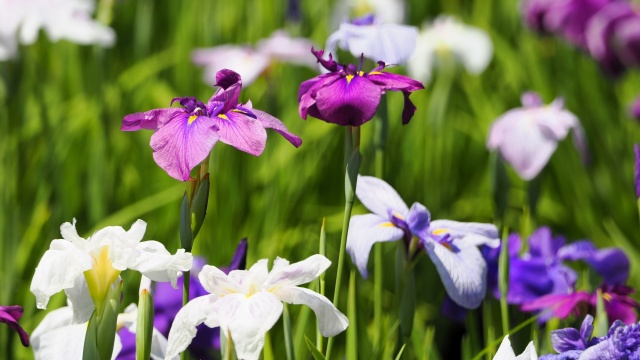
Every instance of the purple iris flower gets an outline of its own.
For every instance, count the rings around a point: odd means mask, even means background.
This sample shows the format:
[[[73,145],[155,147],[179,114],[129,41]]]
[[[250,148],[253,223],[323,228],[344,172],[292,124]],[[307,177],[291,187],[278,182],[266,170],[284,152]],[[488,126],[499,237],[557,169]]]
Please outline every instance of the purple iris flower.
[[[600,337],[591,337],[594,329],[593,324],[594,320],[592,316],[587,315],[584,320],[579,330],[571,328],[556,330],[551,332],[551,340],[553,348],[559,354],[550,354],[541,356],[539,360],[635,360],[640,359],[640,324],[636,324],[626,325],[619,321],[614,322],[610,328],[606,336]]]
[[[404,109],[402,115],[402,123],[407,125],[417,109],[409,98],[409,94],[414,91],[424,89],[421,83],[406,76],[389,73],[381,71],[386,67],[385,62],[379,61],[378,66],[373,71],[366,73],[352,64],[344,65],[336,63],[330,54],[328,60],[323,59],[324,50],[315,51],[312,47],[312,52],[316,57],[319,63],[330,72],[306,81],[300,85],[298,97],[300,116],[306,121],[308,114],[322,120],[344,126],[359,126],[373,118],[381,99],[382,94],[389,90],[394,91],[402,91],[404,98]]]
[[[28,347],[29,345],[29,337],[25,330],[18,324],[18,321],[21,317],[23,313],[23,308],[20,306],[14,305],[16,306],[0,306],[0,322],[7,324],[10,328],[18,333],[23,346]]]
[[[414,236],[418,238],[422,247],[434,263],[448,294],[455,303],[465,308],[472,309],[478,307],[484,298],[486,291],[486,263],[477,247],[484,244],[495,247],[499,245],[498,229],[495,225],[479,223],[465,223],[448,220],[431,220],[430,213],[424,205],[416,202],[409,209],[395,190],[387,183],[374,177],[358,176],[356,194],[359,199],[372,213],[364,215],[354,215],[350,221],[346,249],[363,277],[368,277],[367,266],[370,251],[374,243],[403,240],[408,243]]]
[[[122,131],[136,131],[142,129],[155,130],[150,142],[155,162],[171,176],[182,181],[188,180],[192,169],[205,159],[214,145],[219,140],[240,150],[256,156],[262,153],[266,144],[266,128],[272,128],[283,136],[296,147],[301,146],[301,139],[288,131],[285,125],[278,119],[264,112],[252,108],[251,103],[243,104],[238,103],[242,82],[239,74],[226,68],[216,73],[216,85],[220,87],[205,105],[193,97],[174,98],[171,103],[178,101],[183,108],[165,108],[127,115],[123,120]]]
[[[157,283],[154,292],[154,304],[155,310],[154,327],[167,338],[175,316],[182,307],[182,276],[178,280],[178,290],[171,287],[169,283]],[[220,343],[219,328],[210,328],[202,324],[198,327],[197,334],[188,349],[193,356],[198,359],[216,359],[211,351],[220,349]],[[194,257],[192,269],[190,273],[190,299],[210,294],[202,287],[197,275],[206,263],[205,258]],[[117,359],[121,360],[135,359],[135,335],[124,328],[119,331],[123,347]],[[227,274],[233,270],[244,270],[246,266],[246,257],[248,245],[245,237],[237,247],[232,260],[228,268],[220,268]]]

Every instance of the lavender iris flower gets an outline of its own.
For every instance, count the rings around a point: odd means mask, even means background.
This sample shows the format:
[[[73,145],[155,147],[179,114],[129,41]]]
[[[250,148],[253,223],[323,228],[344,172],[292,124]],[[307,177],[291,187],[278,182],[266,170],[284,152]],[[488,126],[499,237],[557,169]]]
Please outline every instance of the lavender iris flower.
[[[385,182],[374,177],[358,176],[356,195],[365,206],[374,213],[353,216],[350,221],[346,249],[363,277],[368,277],[367,266],[370,250],[374,243],[403,240],[409,242],[413,236],[418,238],[421,245],[434,263],[448,294],[454,302],[463,307],[471,309],[479,306],[485,296],[486,288],[486,264],[477,246],[485,244],[494,247],[500,245],[497,227],[491,224],[473,223],[464,223],[448,220],[438,220],[432,221],[428,209],[420,203],[414,203],[410,209],[391,186]]]
[[[404,109],[402,115],[402,123],[407,125],[416,110],[416,108],[409,98],[410,93],[417,90],[424,89],[422,83],[405,76],[389,73],[381,71],[387,66],[379,60],[378,65],[373,71],[366,73],[352,64],[346,65],[339,64],[333,60],[330,53],[328,61],[322,58],[324,51],[315,51],[312,47],[312,52],[317,58],[319,63],[330,72],[301,83],[298,96],[299,106],[299,114],[304,120],[309,115],[325,121],[345,126],[359,126],[370,120],[374,115],[380,102],[381,96],[387,91],[402,91],[404,96]]]
[[[579,330],[571,328],[556,330],[551,332],[551,340],[553,348],[559,354],[550,354],[541,356],[539,360],[618,360],[625,359],[632,360],[640,358],[640,324],[635,324],[625,325],[620,321],[616,321],[610,328],[607,335],[602,337],[591,337],[594,329],[593,323],[594,321],[593,316],[587,315],[584,320]]]
[[[28,347],[29,345],[29,337],[25,330],[18,324],[18,321],[21,317],[23,313],[23,307],[15,305],[17,306],[0,306],[0,322],[7,324],[10,328],[18,333],[23,346]]]
[[[192,169],[204,160],[218,140],[235,147],[240,150],[256,156],[262,153],[266,144],[266,128],[272,128],[283,136],[296,147],[301,146],[301,139],[288,131],[285,125],[278,119],[262,111],[252,108],[251,103],[243,104],[238,103],[242,82],[239,74],[225,68],[216,74],[216,83],[220,88],[205,104],[192,97],[174,98],[171,103],[178,101],[183,108],[165,108],[127,115],[123,120],[122,131],[136,131],[142,129],[155,130],[150,142],[155,162],[171,176],[182,181],[188,180]]]
[[[161,334],[167,337],[172,323],[177,313],[182,307],[182,291],[177,290],[165,283],[157,283],[154,292],[154,305],[155,309],[154,326]],[[220,343],[219,328],[210,328],[202,324],[198,328],[197,334],[188,348],[189,352],[197,359],[216,359],[212,354],[212,349],[220,350]],[[198,276],[206,262],[204,258],[194,257],[193,267],[190,273],[190,299],[209,294],[200,283]],[[135,359],[135,334],[123,328],[118,333],[122,342],[122,349],[118,357],[119,360]],[[228,268],[220,268],[226,274],[233,270],[244,270],[246,266],[246,257],[248,245],[245,237],[237,247],[232,260]],[[178,289],[182,289],[183,279],[178,278]]]
[[[501,116],[492,124],[486,146],[491,150],[497,149],[505,160],[512,166],[521,178],[528,180],[535,178],[545,166],[556,149],[558,141],[564,139],[572,129],[575,144],[585,161],[587,157],[583,130],[576,116],[563,108],[563,100],[557,99],[549,105],[545,106],[539,96],[531,91],[522,95],[521,99],[523,107],[510,110]]]

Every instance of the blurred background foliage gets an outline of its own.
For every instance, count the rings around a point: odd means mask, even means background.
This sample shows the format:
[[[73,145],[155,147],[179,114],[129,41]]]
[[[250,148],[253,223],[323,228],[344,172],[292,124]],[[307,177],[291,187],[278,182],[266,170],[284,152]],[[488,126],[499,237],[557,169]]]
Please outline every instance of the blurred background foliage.
[[[194,96],[206,101],[215,90],[202,81],[202,71],[189,61],[192,49],[227,44],[253,44],[281,28],[322,45],[336,22],[328,2],[301,0],[299,18],[291,17],[287,0],[181,1],[126,0],[114,2],[112,24],[119,38],[114,48],[85,47],[62,41],[52,44],[42,32],[36,45],[20,48],[19,58],[0,63],[0,277],[3,287],[0,304],[20,304],[26,309],[21,324],[31,333],[46,313],[37,309],[29,287],[34,268],[52,239],[59,238],[59,225],[76,218],[79,233],[86,236],[107,225],[130,226],[138,217],[148,223],[145,239],[158,239],[171,250],[178,248],[179,206],[185,187],[154,164],[149,145],[150,131],[126,133],[119,130],[125,114],[168,106],[174,96]],[[490,187],[489,153],[485,145],[489,124],[506,110],[520,105],[519,94],[530,89],[539,92],[546,102],[563,95],[567,108],[578,116],[587,133],[590,163],[584,167],[570,140],[563,141],[538,180],[540,199],[536,211],[527,211],[527,187],[511,170],[503,228],[528,234],[537,226],[546,225],[571,240],[589,238],[599,246],[621,246],[631,258],[631,286],[639,284],[638,216],[633,190],[633,143],[640,138],[638,123],[630,118],[627,106],[640,91],[640,78],[635,71],[616,81],[606,78],[591,58],[556,38],[541,38],[523,27],[516,1],[407,1],[408,23],[418,26],[444,12],[489,32],[496,53],[489,68],[479,77],[459,71],[450,87],[441,85],[437,74],[426,90],[411,95],[419,110],[408,126],[400,125],[402,97],[394,92],[386,96],[390,118],[384,177],[409,204],[416,200],[428,206],[434,218],[487,222],[499,222]],[[335,263],[327,272],[327,289],[333,289],[343,207],[343,128],[314,119],[301,120],[296,109],[298,84],[316,75],[311,69],[275,63],[261,78],[243,90],[240,101],[252,100],[255,107],[275,115],[304,140],[298,150],[271,131],[264,155],[256,158],[220,143],[214,147],[211,162],[211,192],[207,218],[193,252],[217,266],[228,264],[239,239],[249,238],[248,262],[280,256],[295,262],[317,253],[321,220],[326,216],[328,257]],[[445,292],[432,263],[422,260],[417,271],[418,303],[411,356],[422,359],[452,359],[473,356],[501,334],[496,300],[471,313],[464,325],[442,318],[439,310]],[[361,358],[390,357],[395,339],[393,264],[396,245],[380,243],[389,266],[384,283],[384,304],[387,339],[376,342],[371,335],[373,282],[358,278],[358,323]],[[0,326],[0,348],[11,359],[32,358],[31,350],[22,348],[16,335]],[[363,174],[373,174],[372,123],[362,127]],[[309,310],[291,306],[295,338],[314,337],[313,322],[295,323]],[[265,355],[284,356],[280,323],[271,332]],[[135,300],[138,279],[125,272],[124,306]],[[518,354],[537,329],[532,326],[513,342]],[[549,352],[548,336],[538,335],[539,353]],[[304,342],[296,341],[298,357],[309,357]],[[53,297],[49,310],[64,304],[64,295]],[[336,339],[338,353],[344,352],[344,334]],[[366,212],[358,202],[354,213]],[[526,316],[512,319],[512,327]]]

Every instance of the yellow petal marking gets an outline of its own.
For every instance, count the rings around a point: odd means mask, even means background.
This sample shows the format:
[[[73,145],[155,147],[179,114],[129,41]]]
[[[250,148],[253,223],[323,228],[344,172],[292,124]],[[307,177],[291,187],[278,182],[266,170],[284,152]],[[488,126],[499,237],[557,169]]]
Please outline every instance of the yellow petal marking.
[[[218,117],[225,120],[229,120],[227,116],[224,114],[219,114]]]
[[[197,116],[195,115],[191,115],[188,120],[188,125],[191,125],[197,118]]]
[[[437,229],[433,231],[432,230],[432,234],[437,235],[441,235],[449,232],[449,230],[448,229],[440,228],[441,229]]]
[[[370,75],[378,75],[383,74],[382,72],[378,71],[373,71],[368,74]]]
[[[347,75],[346,77],[347,83],[350,83],[351,81],[354,77],[354,75]]]
[[[380,224],[379,223],[378,227],[395,227],[395,225],[393,223],[389,222],[385,222]]]

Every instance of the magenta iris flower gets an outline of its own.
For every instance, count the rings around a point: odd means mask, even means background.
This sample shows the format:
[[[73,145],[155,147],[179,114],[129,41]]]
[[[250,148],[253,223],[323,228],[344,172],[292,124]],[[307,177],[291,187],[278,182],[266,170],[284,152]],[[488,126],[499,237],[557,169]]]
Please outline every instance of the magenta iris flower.
[[[171,103],[178,101],[182,107],[157,109],[125,116],[123,120],[122,131],[136,131],[142,129],[155,130],[150,142],[155,162],[171,176],[182,181],[188,180],[192,169],[204,160],[218,140],[250,154],[257,156],[263,152],[266,144],[266,128],[272,128],[283,136],[296,147],[301,146],[301,139],[290,132],[280,120],[262,111],[253,108],[250,102],[243,105],[238,102],[242,84],[240,75],[225,68],[216,74],[216,83],[220,88],[205,104],[192,97],[174,98]]]
[[[381,71],[387,66],[381,60],[373,71],[366,73],[352,64],[344,65],[336,63],[330,54],[328,60],[323,59],[324,50],[315,51],[312,47],[312,52],[316,57],[321,65],[330,72],[304,82],[300,85],[298,97],[300,116],[306,121],[308,114],[322,120],[344,126],[359,126],[370,120],[374,115],[380,102],[381,96],[387,91],[402,91],[404,98],[404,109],[402,115],[402,124],[407,124],[417,109],[409,98],[409,94],[414,91],[424,89],[423,84],[406,76],[389,73]]]
[[[551,340],[553,348],[559,354],[550,354],[541,356],[539,360],[620,360],[624,359],[629,360],[640,359],[640,324],[635,324],[625,325],[620,321],[616,321],[610,328],[606,336],[600,337],[591,337],[594,329],[593,323],[594,321],[593,316],[587,315],[584,320],[579,330],[570,328],[551,331]]]
[[[15,305],[17,306],[0,306],[0,322],[7,324],[10,328],[18,333],[23,346],[28,347],[29,345],[29,337],[25,330],[18,324],[18,321],[21,317],[23,313],[23,307]]]

